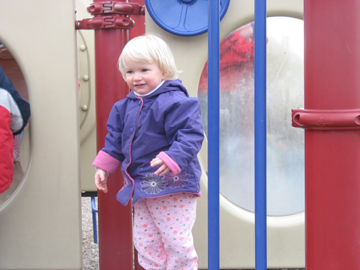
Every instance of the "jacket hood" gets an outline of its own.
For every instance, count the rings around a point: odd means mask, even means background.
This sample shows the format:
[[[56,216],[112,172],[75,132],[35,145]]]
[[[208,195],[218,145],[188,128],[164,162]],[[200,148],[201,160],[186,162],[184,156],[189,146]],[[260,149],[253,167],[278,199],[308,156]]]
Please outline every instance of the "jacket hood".
[[[184,87],[181,81],[182,80],[176,79],[174,80],[168,80],[163,83],[156,91],[148,96],[144,97],[146,98],[155,97],[163,93],[167,92],[176,91],[180,91],[184,92],[187,97],[189,96],[187,89]],[[137,99],[136,95],[135,95],[134,91],[131,91],[127,96],[128,98],[133,99]]]

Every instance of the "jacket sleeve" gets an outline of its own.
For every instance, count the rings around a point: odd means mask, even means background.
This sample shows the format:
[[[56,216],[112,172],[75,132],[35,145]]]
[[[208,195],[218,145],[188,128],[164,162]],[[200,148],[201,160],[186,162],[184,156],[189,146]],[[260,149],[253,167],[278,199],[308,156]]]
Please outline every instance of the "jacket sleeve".
[[[105,138],[105,145],[102,149],[98,154],[93,163],[93,165],[106,171],[112,173],[116,171],[120,167],[121,163],[124,159],[124,156],[122,152],[122,135],[123,127],[121,113],[119,110],[119,106],[115,104],[112,109],[109,116],[107,124],[108,133]]]
[[[165,119],[165,128],[166,136],[171,145],[167,151],[160,153],[159,157],[163,156],[166,160],[162,159],[172,171],[172,174],[178,174],[173,170],[180,170],[186,168],[189,164],[197,155],[201,148],[204,137],[203,125],[200,110],[200,105],[198,99],[187,97],[179,102],[175,103],[166,114]]]
[[[1,144],[0,153],[0,194],[6,190],[10,185],[13,179],[13,173],[14,169],[13,160],[13,134],[10,129],[11,119],[11,115],[8,109],[0,104],[0,146]]]
[[[21,98],[20,94],[16,91],[15,87],[8,77],[6,77],[3,69],[0,65],[0,87],[3,91],[7,91],[11,97],[11,108],[8,108],[12,115],[12,125],[11,129],[14,135],[21,134],[28,122],[30,115],[30,104],[25,100]],[[0,94],[2,96],[4,94]],[[2,104],[4,102],[0,102]]]
[[[10,113],[11,117],[11,123],[10,128],[14,135],[17,134],[22,131],[23,124],[24,122],[19,108],[16,102],[13,97],[7,90],[0,88],[0,105],[7,109]]]
[[[103,151],[101,150],[100,150],[93,163],[93,167],[94,166],[103,170],[110,173],[113,173],[120,167],[121,163],[120,161]]]

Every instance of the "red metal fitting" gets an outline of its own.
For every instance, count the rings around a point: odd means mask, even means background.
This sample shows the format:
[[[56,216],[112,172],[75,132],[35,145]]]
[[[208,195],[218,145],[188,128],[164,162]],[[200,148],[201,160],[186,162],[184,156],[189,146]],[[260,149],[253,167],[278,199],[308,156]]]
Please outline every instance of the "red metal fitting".
[[[292,126],[302,128],[309,130],[349,130],[360,129],[360,109],[346,110],[326,110],[304,109],[292,109]]]
[[[92,15],[109,14],[109,13],[127,15],[145,15],[145,7],[140,5],[136,3],[112,2],[114,1],[106,1],[102,2],[99,2],[93,3],[87,8],[88,12],[92,14]]]
[[[75,28],[78,29],[101,29],[105,28],[110,29],[131,29],[135,25],[134,21],[127,15],[145,15],[145,7],[137,3],[130,3],[110,1],[106,1],[102,2],[97,2],[93,3],[87,8],[88,12],[94,15],[98,15],[93,18],[88,19],[84,19],[80,21],[76,21]],[[111,16],[112,13],[115,16]]]
[[[131,18],[122,16],[99,16],[89,19],[84,19],[80,21],[76,21],[76,26],[75,24],[76,29],[104,29],[102,28],[109,29],[131,29],[135,24],[135,23]]]

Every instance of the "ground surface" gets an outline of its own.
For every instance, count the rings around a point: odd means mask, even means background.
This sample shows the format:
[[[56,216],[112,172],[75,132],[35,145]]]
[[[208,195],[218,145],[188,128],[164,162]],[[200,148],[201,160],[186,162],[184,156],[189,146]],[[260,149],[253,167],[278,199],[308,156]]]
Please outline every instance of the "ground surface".
[[[83,230],[82,234],[83,254],[83,270],[99,270],[99,260],[98,245],[94,243],[93,232],[92,212],[91,201],[91,197],[82,197],[82,228]]]

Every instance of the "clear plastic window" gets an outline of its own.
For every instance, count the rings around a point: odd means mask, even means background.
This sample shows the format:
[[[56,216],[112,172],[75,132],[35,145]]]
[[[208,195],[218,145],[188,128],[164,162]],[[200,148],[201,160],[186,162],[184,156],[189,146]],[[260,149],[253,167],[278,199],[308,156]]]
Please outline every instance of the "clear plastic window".
[[[286,17],[268,17],[267,22],[267,213],[271,216],[281,216],[295,214],[304,211],[304,131],[291,127],[291,109],[303,107],[304,78],[303,63],[304,54],[303,21],[298,19]],[[254,46],[253,33],[255,26],[252,22],[235,30],[222,40],[220,44],[220,190],[222,195],[238,206],[254,213]],[[200,80],[198,94],[201,105],[202,114],[206,131],[208,126],[207,83],[207,64],[206,62]]]

